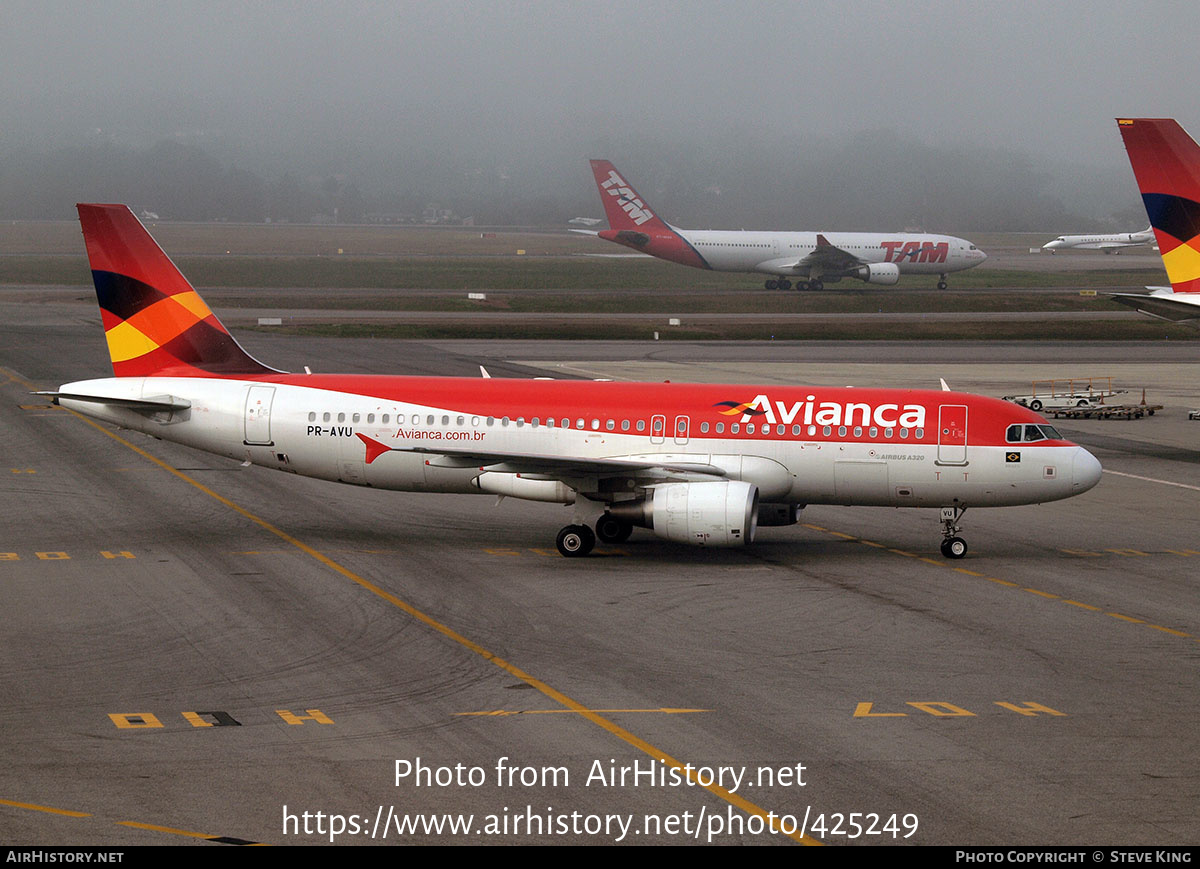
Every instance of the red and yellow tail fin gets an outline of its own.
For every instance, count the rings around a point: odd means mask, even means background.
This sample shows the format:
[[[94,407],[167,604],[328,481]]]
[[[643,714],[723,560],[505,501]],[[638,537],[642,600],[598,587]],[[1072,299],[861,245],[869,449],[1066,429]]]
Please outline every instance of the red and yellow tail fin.
[[[77,205],[115,376],[196,376],[258,374],[274,372],[251,357],[237,343],[128,207],[116,204],[81,204]]]
[[[1174,119],[1133,118],[1117,121],[1173,290],[1177,293],[1200,293],[1200,148]]]

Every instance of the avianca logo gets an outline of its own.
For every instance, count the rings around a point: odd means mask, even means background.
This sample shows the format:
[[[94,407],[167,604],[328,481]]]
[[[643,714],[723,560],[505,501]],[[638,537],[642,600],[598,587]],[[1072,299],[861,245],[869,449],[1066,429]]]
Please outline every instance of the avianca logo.
[[[883,404],[875,406],[865,403],[817,402],[815,395],[808,395],[804,401],[797,401],[789,406],[783,401],[772,402],[766,394],[760,394],[747,404],[730,401],[720,402],[713,407],[726,408],[718,413],[729,416],[741,414],[741,422],[749,422],[761,416],[764,423],[770,424],[798,422],[807,425],[873,425],[884,428],[924,428],[926,418],[926,407],[915,404]]]
[[[619,176],[615,170],[610,170],[608,180],[604,181],[601,186],[608,194],[618,198],[618,203],[636,225],[640,225],[655,217],[652,213],[636,195],[630,186]]]
[[[948,241],[936,244],[926,242],[910,241],[906,242],[898,241],[882,241],[881,246],[885,252],[884,261],[900,263],[906,261],[912,263],[945,263],[947,259],[949,246]]]

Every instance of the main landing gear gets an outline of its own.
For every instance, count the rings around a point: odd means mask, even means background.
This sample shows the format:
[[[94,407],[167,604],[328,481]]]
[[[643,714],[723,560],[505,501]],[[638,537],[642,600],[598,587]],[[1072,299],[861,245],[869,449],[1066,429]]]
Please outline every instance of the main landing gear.
[[[944,538],[941,544],[941,552],[945,558],[960,559],[964,557],[968,549],[966,541],[961,537],[957,536],[961,529],[958,523],[967,508],[955,506],[941,508],[941,517]]]
[[[633,525],[608,513],[604,513],[596,520],[594,532],[589,526],[581,524],[569,525],[560,530],[556,540],[556,545],[560,553],[565,557],[586,557],[594,548],[597,539],[605,543],[621,543],[629,538],[633,530]]]
[[[786,278],[780,278],[765,281],[765,288],[769,290],[791,290],[793,285],[790,280]],[[802,291],[812,290],[815,291],[820,291],[824,289],[823,281],[817,279],[809,281],[800,281],[795,284],[796,289]]]
[[[946,274],[941,274],[939,280],[937,284],[937,289],[941,290],[945,290],[948,288],[948,284],[946,280]]]

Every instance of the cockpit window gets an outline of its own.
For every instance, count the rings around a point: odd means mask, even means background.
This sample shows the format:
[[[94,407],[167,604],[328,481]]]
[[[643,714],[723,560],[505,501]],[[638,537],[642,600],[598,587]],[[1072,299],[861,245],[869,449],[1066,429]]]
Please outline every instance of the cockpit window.
[[[1063,440],[1062,435],[1051,425],[1020,424],[1009,425],[1006,431],[1006,441],[1011,443],[1022,442],[1035,442],[1048,439]]]

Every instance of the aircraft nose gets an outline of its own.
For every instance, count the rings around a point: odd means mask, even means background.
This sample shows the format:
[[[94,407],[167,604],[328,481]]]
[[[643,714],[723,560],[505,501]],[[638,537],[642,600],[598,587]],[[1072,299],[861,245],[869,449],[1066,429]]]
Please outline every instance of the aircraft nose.
[[[1078,447],[1073,458],[1072,469],[1072,494],[1079,494],[1092,488],[1099,482],[1102,472],[1102,467],[1100,463],[1092,454],[1082,447]]]

